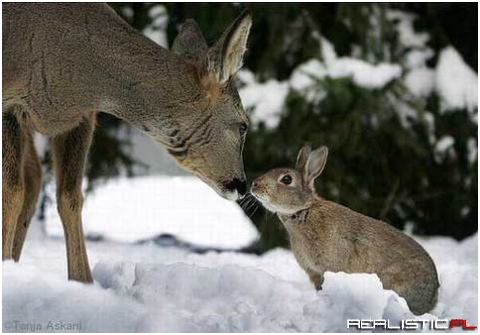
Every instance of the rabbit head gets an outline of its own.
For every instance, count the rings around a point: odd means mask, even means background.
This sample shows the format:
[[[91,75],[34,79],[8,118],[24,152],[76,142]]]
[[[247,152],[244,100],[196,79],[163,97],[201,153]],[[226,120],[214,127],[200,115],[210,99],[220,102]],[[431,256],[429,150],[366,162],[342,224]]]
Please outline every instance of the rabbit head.
[[[252,195],[261,202],[266,209],[279,214],[285,214],[290,215],[309,207],[315,199],[316,195],[314,185],[314,181],[322,172],[326,164],[328,153],[327,147],[323,146],[313,151],[307,145],[300,150],[298,155],[295,169],[282,168],[278,168],[271,170],[253,181],[251,189]]]

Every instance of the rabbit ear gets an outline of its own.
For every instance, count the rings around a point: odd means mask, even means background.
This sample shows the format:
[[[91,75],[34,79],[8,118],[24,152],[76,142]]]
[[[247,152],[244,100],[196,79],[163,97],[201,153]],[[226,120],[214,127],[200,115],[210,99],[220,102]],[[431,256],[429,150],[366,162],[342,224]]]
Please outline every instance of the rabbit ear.
[[[321,174],[326,164],[327,159],[328,155],[328,148],[325,146],[323,146],[311,152],[308,158],[305,170],[304,178],[307,184],[313,189],[314,185],[313,181]]]
[[[305,146],[301,148],[298,154],[296,164],[295,166],[296,170],[302,173],[306,172],[305,171],[305,167],[311,150],[310,146],[305,145]]]

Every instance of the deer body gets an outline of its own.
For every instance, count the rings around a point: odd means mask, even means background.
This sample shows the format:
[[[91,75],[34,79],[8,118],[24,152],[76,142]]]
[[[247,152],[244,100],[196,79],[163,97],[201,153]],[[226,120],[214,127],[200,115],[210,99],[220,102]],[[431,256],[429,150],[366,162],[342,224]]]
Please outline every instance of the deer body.
[[[96,114],[100,112],[109,113],[135,126],[167,149],[180,166],[198,176],[222,196],[233,200],[245,193],[246,183],[243,170],[242,153],[248,121],[231,78],[241,66],[252,18],[246,14],[241,15],[212,47],[208,47],[197,25],[192,20],[185,23],[175,41],[171,51],[161,48],[128,25],[108,5],[91,3],[45,3],[41,4],[11,3],[3,5],[3,66],[2,81],[3,177],[2,243],[3,259],[19,259],[28,224],[34,212],[41,181],[41,172],[32,137],[35,131],[51,137],[53,162],[57,183],[57,204],[65,232],[70,279],[90,282],[91,278],[83,237],[81,218],[82,199],[81,186],[84,167],[95,125]]]
[[[30,7],[18,4],[10,13],[3,16],[4,42],[3,62],[4,108],[13,105],[22,105],[36,130],[45,135],[54,136],[75,128],[85,116],[100,111],[115,115],[142,129],[144,122],[154,119],[164,119],[166,124],[174,116],[173,105],[193,101],[193,77],[187,73],[192,70],[180,57],[160,47],[130,27],[105,4],[54,4],[51,11],[43,10],[46,5],[40,5],[41,15]],[[168,129],[160,128],[161,133],[156,135],[167,138]],[[201,116],[192,113],[192,118]]]

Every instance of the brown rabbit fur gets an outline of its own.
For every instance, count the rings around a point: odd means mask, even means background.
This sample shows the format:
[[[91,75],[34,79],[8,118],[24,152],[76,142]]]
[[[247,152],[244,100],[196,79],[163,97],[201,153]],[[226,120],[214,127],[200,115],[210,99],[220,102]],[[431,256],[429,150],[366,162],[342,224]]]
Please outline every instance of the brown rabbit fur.
[[[385,289],[392,289],[405,299],[412,312],[417,315],[431,311],[435,305],[439,286],[435,265],[425,250],[414,240],[388,224],[356,212],[336,203],[324,199],[315,194],[314,181],[322,172],[327,159],[328,150],[325,146],[312,151],[305,146],[299,153],[295,169],[281,168],[274,169],[256,179],[252,184],[251,193],[269,210],[276,213],[286,228],[290,238],[292,250],[298,262],[307,273],[317,289],[321,289],[324,271],[354,273],[376,273],[381,280]]]

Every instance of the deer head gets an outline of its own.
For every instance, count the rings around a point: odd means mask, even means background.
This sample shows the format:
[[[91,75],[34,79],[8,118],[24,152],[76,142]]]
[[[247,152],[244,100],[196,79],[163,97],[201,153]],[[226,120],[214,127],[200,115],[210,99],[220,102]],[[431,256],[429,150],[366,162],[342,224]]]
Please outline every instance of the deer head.
[[[194,82],[194,89],[190,88],[189,102],[175,114],[176,125],[169,136],[168,150],[180,166],[198,176],[222,196],[233,201],[246,193],[246,180],[244,172],[242,153],[249,122],[234,84],[233,76],[241,68],[252,21],[249,14],[243,13],[233,23],[213,46],[209,48],[197,24],[192,20],[185,21],[174,43],[171,51],[188,64],[195,78],[188,82]]]

